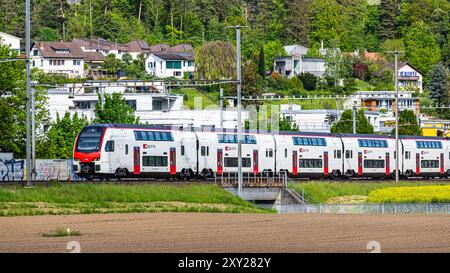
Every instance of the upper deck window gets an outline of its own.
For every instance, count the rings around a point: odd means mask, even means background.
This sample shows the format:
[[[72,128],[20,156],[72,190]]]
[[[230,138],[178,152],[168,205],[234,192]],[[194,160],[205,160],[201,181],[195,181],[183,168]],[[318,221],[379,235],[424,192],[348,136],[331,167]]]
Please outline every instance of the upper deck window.
[[[359,147],[370,148],[388,148],[388,144],[387,140],[382,140],[364,139],[358,139]]]
[[[324,138],[317,138],[299,137],[293,137],[293,141],[294,145],[305,146],[327,146],[326,139]]]
[[[236,144],[238,143],[238,138],[236,134],[218,134],[218,139],[219,143]],[[242,144],[257,144],[256,137],[252,135],[243,135],[242,138]]]
[[[443,149],[442,142],[438,141],[416,141],[417,148],[422,149]]]
[[[173,134],[170,132],[150,131],[134,131],[135,139],[135,140],[140,141],[168,141],[172,142],[174,141]]]

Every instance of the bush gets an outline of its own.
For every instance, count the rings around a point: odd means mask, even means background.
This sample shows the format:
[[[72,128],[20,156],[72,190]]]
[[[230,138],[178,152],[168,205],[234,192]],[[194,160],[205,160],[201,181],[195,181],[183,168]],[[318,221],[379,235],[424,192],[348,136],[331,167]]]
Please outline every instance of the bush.
[[[317,86],[317,78],[316,76],[312,74],[307,72],[308,73],[301,73],[299,76],[299,78],[303,84],[303,86],[306,90],[311,91],[315,90]]]

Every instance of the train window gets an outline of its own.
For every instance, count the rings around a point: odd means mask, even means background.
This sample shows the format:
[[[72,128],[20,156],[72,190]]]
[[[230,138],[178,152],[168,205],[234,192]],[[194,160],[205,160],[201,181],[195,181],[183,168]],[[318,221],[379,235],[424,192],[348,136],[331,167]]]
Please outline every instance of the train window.
[[[218,134],[218,139],[219,143],[223,143],[236,144],[238,143],[238,140],[237,135],[233,134]],[[242,138],[242,144],[257,144],[256,137],[252,135],[243,135]]]
[[[288,156],[288,151],[289,150],[285,149],[285,158],[289,157]]]
[[[166,156],[143,156],[143,158],[142,162],[143,166],[156,167],[164,167],[168,166],[168,157]]]
[[[346,154],[345,157],[348,158],[353,158],[353,152],[350,150],[346,150]]]
[[[181,156],[184,156],[185,154],[185,147],[183,144],[181,147]]]
[[[225,157],[224,160],[224,166],[227,167],[238,167],[238,158],[236,157]],[[244,158],[243,156],[242,161],[242,167],[246,167],[247,168],[251,167],[251,158]]]
[[[125,154],[128,155],[128,148],[129,148],[127,143],[125,146]]]
[[[406,151],[405,154],[405,159],[410,159],[411,157],[411,152],[410,151]]]
[[[388,143],[387,140],[382,140],[364,139],[358,139],[359,147],[372,148],[386,148],[388,147]]]
[[[385,166],[385,161],[383,160],[364,160],[364,168],[384,168]]]
[[[135,139],[135,140],[140,141],[174,141],[173,136],[171,132],[147,131],[134,131]]]
[[[342,156],[342,151],[341,150],[337,150],[337,157],[339,160]]]
[[[294,145],[303,146],[327,146],[325,138],[317,138],[299,137],[293,137],[293,141]]]
[[[209,146],[207,146],[206,149],[206,155],[209,156]]]
[[[424,168],[439,168],[439,160],[422,160],[421,163],[421,167]]]
[[[201,156],[206,156],[206,148],[207,147],[203,146],[201,148]]]
[[[114,141],[107,141],[105,147],[105,152],[114,152]]]
[[[273,149],[269,149],[269,157],[272,158],[273,156]]]
[[[300,159],[299,162],[299,167],[302,168],[322,168],[322,159]]]
[[[442,149],[442,142],[438,141],[416,141],[416,144],[417,148],[422,149]]]

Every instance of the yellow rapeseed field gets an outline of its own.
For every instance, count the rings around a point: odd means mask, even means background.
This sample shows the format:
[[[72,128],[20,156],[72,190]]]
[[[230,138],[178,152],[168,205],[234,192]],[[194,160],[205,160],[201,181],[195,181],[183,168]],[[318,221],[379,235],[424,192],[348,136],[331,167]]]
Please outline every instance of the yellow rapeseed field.
[[[375,190],[370,192],[367,199],[367,203],[445,203],[450,202],[450,185],[441,186],[428,186],[406,187],[396,187],[386,188]]]

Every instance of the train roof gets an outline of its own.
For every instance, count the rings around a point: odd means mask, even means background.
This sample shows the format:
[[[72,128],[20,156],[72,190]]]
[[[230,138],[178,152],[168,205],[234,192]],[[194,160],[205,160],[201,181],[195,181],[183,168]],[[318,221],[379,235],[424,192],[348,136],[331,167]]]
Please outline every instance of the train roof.
[[[237,133],[237,129],[224,128],[206,127],[188,127],[176,126],[160,125],[138,124],[128,124],[111,123],[107,124],[92,124],[85,127],[93,127],[98,126],[106,128],[129,129],[165,130],[185,132],[205,132],[228,133]],[[289,136],[305,136],[328,137],[344,137],[367,138],[394,139],[394,136],[389,136],[373,134],[356,134],[342,133],[334,134],[330,133],[310,132],[288,131],[280,131],[278,135]],[[444,140],[449,140],[446,138],[437,137],[421,136],[413,136],[403,135],[398,137],[401,139],[411,139]],[[263,130],[253,130],[243,129],[242,133],[253,134],[272,134],[272,132]]]

